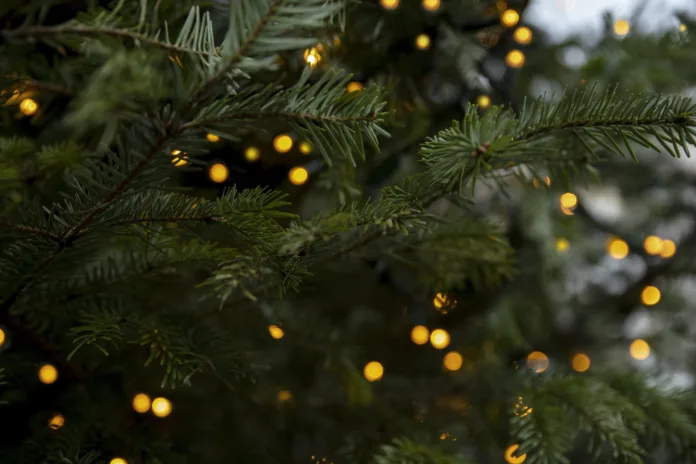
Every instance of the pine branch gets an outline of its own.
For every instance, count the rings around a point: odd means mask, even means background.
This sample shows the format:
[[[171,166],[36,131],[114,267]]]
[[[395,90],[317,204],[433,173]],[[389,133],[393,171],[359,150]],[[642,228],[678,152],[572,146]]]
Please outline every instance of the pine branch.
[[[59,242],[61,240],[61,236],[39,228],[17,224],[8,223],[4,222],[0,222],[0,229],[5,229],[20,232],[32,236],[36,236],[49,239],[53,241]]]
[[[30,89],[37,90],[44,92],[70,96],[74,96],[75,92],[71,89],[53,83],[35,80],[30,78],[19,76],[12,74],[4,74],[0,73],[0,79],[4,79],[16,82],[20,85]]]

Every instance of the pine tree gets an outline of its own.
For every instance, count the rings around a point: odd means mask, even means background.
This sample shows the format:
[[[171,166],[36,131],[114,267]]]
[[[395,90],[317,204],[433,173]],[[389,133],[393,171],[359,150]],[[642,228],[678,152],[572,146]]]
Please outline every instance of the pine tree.
[[[692,81],[694,46],[685,16],[677,29],[653,37],[607,18],[606,38],[592,47],[575,40],[556,45],[522,21],[528,2],[460,0],[234,0],[226,4],[191,0],[11,1],[0,6],[0,86],[3,102],[0,129],[0,283],[1,463],[97,464],[262,462],[267,463],[481,463],[692,462],[696,457],[693,390],[662,385],[675,371],[689,371],[690,307],[678,290],[678,278],[690,274],[694,233],[663,232],[667,222],[691,215],[691,177],[672,162],[694,146],[696,107],[684,92]],[[598,217],[592,194],[607,186],[619,187],[629,211],[648,211],[615,222]],[[646,340],[620,334],[622,325],[647,311],[657,327]],[[590,60],[579,69],[562,65],[556,52],[581,46]],[[598,263],[630,263],[602,279],[582,277]],[[647,359],[651,349],[660,356],[651,368],[635,368],[626,358]],[[562,90],[526,100],[540,80]]]

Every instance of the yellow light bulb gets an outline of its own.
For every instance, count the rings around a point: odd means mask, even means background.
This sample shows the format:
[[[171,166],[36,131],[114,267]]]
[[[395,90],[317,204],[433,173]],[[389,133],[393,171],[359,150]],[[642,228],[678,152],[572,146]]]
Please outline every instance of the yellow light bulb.
[[[60,414],[56,414],[49,420],[48,424],[51,429],[56,430],[60,428],[64,425],[65,421],[65,420],[64,416]]]
[[[226,181],[228,177],[229,173],[228,169],[224,164],[220,163],[216,163],[209,168],[209,176],[212,181],[216,183],[222,183]]]
[[[1,346],[5,343],[6,337],[5,331],[0,328],[0,346]]]
[[[309,49],[306,49],[304,53],[304,58],[306,63],[312,68],[316,66],[321,60],[321,56],[317,48],[313,48]]]
[[[143,393],[139,393],[134,396],[132,402],[132,406],[135,411],[139,413],[146,413],[150,408],[151,404],[151,400],[149,396]]]
[[[548,358],[543,352],[537,351],[532,351],[527,357],[527,365],[537,373],[543,372],[548,368],[549,362]]]
[[[484,109],[488,108],[491,104],[491,100],[489,96],[487,95],[479,95],[477,98],[477,104],[480,108]]]
[[[520,17],[518,12],[512,9],[508,9],[502,13],[501,18],[501,23],[507,27],[512,27],[516,25],[519,21]]]
[[[280,390],[277,395],[277,399],[279,402],[283,402],[288,401],[293,398],[292,397],[292,393],[286,390]]]
[[[301,153],[306,155],[311,153],[313,148],[311,144],[306,141],[304,141],[299,144],[299,149]]]
[[[284,334],[284,332],[281,328],[276,325],[270,325],[268,328],[271,337],[277,340],[283,338]]]
[[[614,31],[617,36],[624,36],[628,34],[630,30],[630,24],[627,20],[620,19],[615,22],[614,27]]]
[[[569,249],[570,245],[569,241],[567,239],[563,238],[558,238],[557,240],[556,238],[555,246],[556,250],[562,253],[567,251]]]
[[[611,257],[618,260],[623,259],[628,255],[629,251],[629,247],[627,243],[623,240],[617,238],[613,238],[610,242],[608,246],[608,251]]]
[[[646,306],[652,306],[656,304],[660,301],[661,297],[661,293],[659,289],[654,286],[646,286],[641,293],[641,299],[642,303]]]
[[[680,24],[679,27],[679,31],[682,32],[686,32],[688,28],[687,27],[685,24]]]
[[[516,29],[513,36],[516,42],[522,45],[528,45],[532,40],[532,33],[531,29],[525,26],[523,26]]]
[[[428,35],[423,33],[418,35],[415,42],[418,49],[424,50],[430,47],[431,40],[429,36]]]
[[[220,139],[220,137],[214,134],[210,133],[206,135],[206,138],[207,140],[214,143],[219,141]]]
[[[172,163],[177,167],[185,165],[188,163],[187,158],[187,156],[181,154],[181,150],[175,149],[171,151],[171,155],[173,156]]]
[[[297,185],[301,185],[305,183],[308,179],[309,175],[308,171],[303,167],[295,167],[290,170],[289,175],[289,179],[292,184]]]
[[[563,208],[571,209],[576,207],[578,202],[577,197],[575,194],[568,192],[563,194],[560,198],[560,203]]]
[[[399,5],[399,0],[380,0],[380,2],[381,6],[385,9],[390,10],[396,9]]]
[[[260,152],[258,148],[251,146],[252,147],[247,147],[244,152],[245,159],[249,162],[253,162],[257,161],[260,157]]]
[[[526,459],[526,453],[518,456],[515,454],[519,447],[520,446],[516,444],[508,447],[504,454],[505,461],[509,464],[522,464]]]
[[[578,372],[583,372],[587,371],[590,367],[591,362],[589,357],[582,353],[578,353],[573,356],[571,361],[571,365],[572,369]]]
[[[169,415],[172,410],[172,406],[171,402],[167,399],[162,397],[157,397],[152,402],[152,411],[155,416],[160,417],[165,417]]]
[[[444,356],[443,361],[443,365],[447,370],[452,371],[457,371],[462,367],[463,363],[463,359],[461,355],[457,352],[449,352]]]
[[[118,457],[114,458],[110,461],[110,464],[128,464],[126,460],[122,458]]]
[[[644,340],[640,339],[635,339],[631,344],[629,348],[630,355],[637,360],[643,360],[647,359],[650,355],[650,347],[648,343]]]
[[[38,104],[34,100],[30,98],[25,98],[27,99],[22,100],[19,106],[21,112],[26,116],[30,116],[34,114],[38,109]]]
[[[658,255],[661,253],[663,245],[663,241],[660,237],[652,235],[654,236],[648,236],[644,241],[644,247],[646,252],[651,255]]]
[[[363,373],[365,378],[369,381],[372,382],[380,380],[383,377],[384,369],[380,362],[375,361],[371,361],[365,365]]]
[[[670,240],[664,240],[662,243],[661,251],[660,252],[660,256],[665,259],[670,258],[676,253],[676,245],[674,241]]]
[[[447,312],[445,308],[446,305],[448,301],[446,295],[442,293],[437,293],[433,300],[433,304],[435,308],[439,310],[443,310],[444,309],[444,311],[439,311],[445,313]]]
[[[436,11],[440,6],[440,0],[422,0],[422,8],[428,11]]]
[[[355,81],[352,81],[347,84],[346,88],[349,93],[358,92],[362,90],[364,85],[359,82]]]
[[[434,329],[430,335],[430,341],[433,347],[437,349],[443,349],[450,345],[450,337],[447,331],[440,329]]]
[[[411,339],[415,344],[419,345],[423,345],[428,342],[430,333],[427,327],[420,325],[413,327],[411,334]]]
[[[525,61],[525,55],[521,51],[517,50],[511,50],[506,56],[505,62],[509,67],[514,68],[519,68],[523,66]]]
[[[50,364],[45,364],[39,369],[38,374],[39,379],[42,383],[47,384],[52,384],[57,380],[58,376],[58,372],[54,366]]]
[[[293,145],[293,140],[289,135],[285,134],[280,134],[274,138],[273,143],[275,150],[280,153],[287,153],[292,149]]]

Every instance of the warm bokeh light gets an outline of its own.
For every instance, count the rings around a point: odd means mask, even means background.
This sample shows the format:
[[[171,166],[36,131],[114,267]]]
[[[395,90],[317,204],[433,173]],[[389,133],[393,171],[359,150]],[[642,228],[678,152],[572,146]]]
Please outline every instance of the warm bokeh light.
[[[623,239],[614,238],[609,241],[608,247],[608,251],[611,257],[615,259],[624,259],[628,255],[629,251],[629,246]]]
[[[418,49],[424,50],[430,47],[431,40],[429,36],[426,34],[419,34],[416,38],[415,44]]]
[[[463,357],[457,352],[449,352],[444,356],[443,361],[443,365],[447,370],[452,371],[457,371],[462,367],[463,363]]]
[[[126,460],[122,458],[118,457],[114,458],[110,461],[110,464],[128,464]]]
[[[629,349],[631,357],[637,360],[643,360],[647,359],[650,355],[650,347],[648,343],[644,340],[640,339],[635,339],[631,344]]]
[[[673,257],[676,252],[676,245],[674,241],[667,239],[662,242],[662,248],[661,246],[660,256],[665,259]]]
[[[591,362],[589,357],[585,354],[579,353],[573,356],[571,360],[571,365],[572,369],[578,372],[583,372],[587,371],[590,367]]]
[[[381,6],[385,9],[391,10],[397,8],[399,4],[399,0],[380,0],[380,2]]]
[[[382,378],[384,371],[382,364],[376,361],[371,361],[365,365],[363,373],[365,378],[369,381],[372,382],[380,380]]]
[[[207,140],[214,143],[219,141],[220,139],[221,138],[217,135],[210,133],[208,133],[206,137]]]
[[[679,27],[679,31],[682,32],[686,32],[688,29],[686,25],[684,24],[680,24]]]
[[[616,35],[620,36],[624,36],[628,34],[630,30],[630,23],[626,20],[620,19],[615,22],[614,27],[614,31]]]
[[[280,390],[277,395],[277,399],[279,402],[283,402],[288,401],[292,399],[292,393],[286,390]]]
[[[188,157],[181,155],[182,151],[178,149],[174,149],[173,151],[172,149],[171,155],[173,156],[172,163],[174,163],[176,167],[182,166],[187,164],[188,162],[186,158]]]
[[[42,383],[47,384],[52,384],[57,380],[58,376],[58,371],[53,365],[49,364],[45,364],[39,369],[38,374],[39,379]]]
[[[132,402],[132,406],[135,411],[139,413],[145,413],[149,411],[151,406],[151,400],[148,395],[143,393],[139,393],[134,396]]]
[[[558,238],[557,240],[556,238],[555,246],[556,250],[562,253],[567,251],[569,249],[570,245],[569,241],[567,239],[563,238]]]
[[[216,163],[209,168],[209,176],[212,181],[216,183],[221,183],[226,181],[229,175],[229,171],[227,167],[221,163]]]
[[[504,453],[505,461],[509,464],[522,464],[526,459],[526,454],[518,455],[514,454],[520,446],[516,444],[508,447]]]
[[[172,410],[172,406],[171,402],[167,399],[162,397],[158,397],[153,400],[152,405],[152,411],[155,416],[160,417],[165,417],[169,415]]]
[[[578,202],[577,197],[574,193],[567,192],[560,196],[560,203],[563,208],[571,209],[576,207]]]
[[[505,62],[509,67],[514,68],[519,68],[523,66],[525,61],[525,55],[521,51],[517,50],[511,50],[506,56]]]
[[[268,328],[271,337],[277,340],[283,338],[284,334],[284,332],[281,328],[276,325],[270,325]]]
[[[308,171],[303,167],[293,167],[289,172],[288,176],[291,183],[295,185],[301,185],[305,183],[308,179],[309,175]]]
[[[312,68],[316,66],[321,60],[321,56],[316,48],[312,48],[310,49],[306,49],[304,53],[304,59],[307,64]]]
[[[562,206],[561,205],[561,210],[564,215],[566,215],[570,216],[574,215],[574,211],[573,213],[572,209],[566,208]]]
[[[293,139],[289,135],[285,134],[281,134],[276,136],[273,141],[273,145],[276,151],[280,153],[287,153],[292,149],[293,145]]]
[[[519,21],[520,17],[518,12],[512,9],[508,9],[502,13],[501,18],[501,23],[507,27],[512,27],[516,25]]]
[[[4,345],[6,339],[6,335],[4,331],[0,327],[0,346]]]
[[[364,88],[362,83],[356,81],[352,81],[347,84],[346,89],[349,93],[362,91],[361,90]]]
[[[491,106],[491,100],[489,96],[487,95],[479,95],[477,98],[477,104],[480,108],[485,109]]]
[[[661,238],[657,236],[652,235],[647,237],[644,241],[644,248],[647,253],[651,255],[659,255],[662,250],[663,242]]]
[[[422,0],[422,8],[428,11],[436,11],[440,6],[440,0]]]
[[[56,430],[60,428],[64,425],[65,421],[65,420],[64,416],[60,414],[55,414],[57,415],[52,416],[48,423],[49,427],[52,429]]]
[[[38,109],[38,104],[34,100],[30,98],[25,98],[27,99],[22,100],[19,106],[21,112],[26,116],[30,116],[34,114]]]
[[[514,33],[514,40],[518,43],[522,45],[528,45],[532,40],[532,33],[531,29],[525,26],[523,26],[516,29]]]
[[[258,148],[252,146],[246,148],[244,153],[245,159],[249,162],[253,162],[257,161],[260,157],[260,152]]]
[[[646,306],[652,306],[656,304],[660,301],[661,297],[661,292],[657,287],[653,286],[646,286],[641,293],[641,302]]]
[[[540,186],[539,180],[537,178],[533,178],[535,179],[532,179],[532,184],[534,188],[539,188]],[[545,176],[543,180],[546,185],[550,187],[551,181],[549,176]]]
[[[543,352],[537,351],[532,351],[527,357],[527,365],[537,373],[543,372],[548,368],[549,362],[548,357]]]
[[[423,345],[427,343],[429,339],[430,334],[428,328],[422,325],[418,325],[413,328],[411,332],[411,339],[415,344],[419,345]]]
[[[445,306],[446,306],[448,302],[447,295],[442,293],[437,293],[433,300],[433,304],[436,309],[440,310],[440,312],[446,313]]]
[[[312,145],[308,142],[304,141],[299,144],[298,148],[301,153],[306,155],[311,153],[313,149]]]
[[[443,329],[436,329],[432,331],[430,337],[430,341],[433,347],[437,349],[443,349],[450,345],[450,337],[447,331]]]

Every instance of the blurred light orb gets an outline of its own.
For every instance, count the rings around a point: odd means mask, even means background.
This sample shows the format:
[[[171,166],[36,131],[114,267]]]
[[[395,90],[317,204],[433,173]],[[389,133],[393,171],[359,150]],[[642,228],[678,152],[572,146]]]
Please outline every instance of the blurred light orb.
[[[676,252],[676,245],[674,241],[668,239],[663,241],[660,253],[660,256],[665,259],[673,257]]]
[[[288,401],[292,399],[292,393],[286,390],[280,390],[277,395],[277,399],[279,402],[283,402]]]
[[[48,424],[51,429],[56,430],[60,428],[64,425],[65,421],[65,420],[64,416],[60,414],[56,414],[49,420]]]
[[[525,59],[525,55],[521,51],[517,50],[512,50],[506,55],[505,62],[509,67],[514,68],[520,68],[524,65]]]
[[[537,351],[532,351],[527,357],[527,365],[537,373],[542,373],[548,368],[549,364],[549,360],[547,356],[543,352]]]
[[[581,353],[577,353],[572,357],[571,362],[571,368],[577,372],[583,372],[587,371],[590,367],[591,362],[589,357],[585,354]]]
[[[564,238],[557,238],[556,241],[555,246],[556,250],[562,253],[566,252],[569,248],[570,244],[568,240]]]
[[[301,185],[305,183],[308,179],[309,175],[308,171],[303,167],[295,167],[290,170],[288,175],[290,182],[295,185]]]
[[[532,40],[532,32],[530,28],[524,26],[516,29],[514,33],[514,40],[518,43],[522,45],[528,45]]]
[[[680,24],[679,27],[679,31],[682,32],[682,33],[687,31],[688,29],[688,27],[684,24]]]
[[[429,339],[430,332],[429,332],[428,328],[422,325],[418,325],[418,326],[413,327],[410,334],[412,342],[418,345],[423,345],[427,343]]]
[[[111,459],[110,464],[128,464],[126,460],[122,458],[118,457]]]
[[[292,149],[293,145],[293,140],[289,135],[285,134],[281,134],[276,136],[273,141],[273,145],[276,151],[280,153],[287,153]]]
[[[433,347],[437,349],[443,349],[450,345],[450,336],[446,330],[442,329],[434,329],[430,335],[430,341]]]
[[[618,238],[613,238],[609,243],[608,247],[608,251],[611,257],[618,260],[624,259],[628,255],[629,251],[629,247],[627,243],[623,240]]]
[[[640,339],[635,339],[630,345],[629,350],[631,357],[637,360],[643,360],[647,359],[650,355],[650,347],[648,343],[644,340]]]
[[[281,328],[276,325],[270,325],[268,328],[271,337],[277,340],[283,338],[284,334],[284,332]]]
[[[317,47],[313,47],[313,48],[305,50],[304,55],[304,59],[307,64],[312,68],[316,66],[321,60],[321,56]]]
[[[477,98],[477,104],[480,108],[485,109],[491,106],[491,100],[489,96],[487,95],[479,95]]]
[[[21,112],[26,116],[30,116],[34,114],[38,109],[38,104],[34,100],[30,98],[25,98],[27,99],[22,100],[19,106]]]
[[[430,37],[426,34],[423,33],[418,35],[415,42],[418,49],[423,50],[427,49],[430,47],[431,41]]]
[[[646,306],[652,306],[656,304],[660,301],[661,297],[661,292],[657,287],[653,286],[646,286],[641,293],[641,302]]]
[[[169,415],[172,410],[172,406],[171,402],[167,399],[163,397],[158,397],[153,400],[152,405],[152,411],[155,416],[160,417],[165,417]]]
[[[368,381],[372,382],[380,380],[383,376],[384,370],[382,364],[376,361],[371,361],[365,365],[363,372],[364,376]]]
[[[229,175],[229,170],[223,163],[217,163],[212,165],[209,169],[209,177],[213,182],[218,183],[222,183],[226,181]]]
[[[350,81],[347,85],[346,89],[349,93],[358,92],[362,90],[364,85],[359,82],[355,81]]]
[[[220,138],[218,135],[212,133],[208,133],[206,137],[207,140],[213,143],[219,142]]]
[[[6,337],[5,331],[0,328],[0,346],[1,346],[5,343]]]
[[[647,237],[644,241],[644,248],[646,252],[650,255],[658,255],[661,253],[663,245],[663,240],[657,236],[653,235]]]
[[[134,396],[132,402],[132,406],[135,411],[139,413],[145,413],[150,410],[151,404],[151,400],[148,395],[143,393],[139,393]]]
[[[304,141],[299,144],[299,149],[301,153],[306,155],[311,153],[312,151],[312,146],[309,142],[305,141]]]
[[[452,351],[446,354],[443,359],[443,366],[448,370],[453,372],[458,370],[462,367],[463,363],[463,358],[460,353]]]
[[[260,157],[260,152],[258,148],[251,146],[245,149],[244,153],[245,159],[249,162],[253,162],[257,161]]]
[[[627,35],[630,31],[630,23],[626,20],[622,19],[615,21],[614,27],[614,31],[617,36],[622,37]]]
[[[568,192],[563,194],[560,198],[560,203],[563,208],[571,209],[576,207],[578,202],[577,197],[576,195],[570,192]]]
[[[171,155],[173,156],[172,163],[177,167],[182,166],[188,164],[187,158],[184,154],[184,156],[180,156],[182,152],[178,149],[175,149],[171,151]]]
[[[436,11],[440,6],[440,0],[422,0],[422,8],[428,11]]]
[[[390,10],[396,9],[399,5],[399,0],[380,0],[380,2],[381,6],[385,9]]]
[[[58,376],[58,371],[53,365],[49,364],[45,364],[39,369],[38,374],[39,379],[42,383],[47,384],[52,384],[57,380]]]
[[[502,13],[501,18],[501,22],[504,26],[508,27],[512,27],[516,25],[519,21],[520,17],[518,12],[512,9],[508,9]]]
[[[519,455],[518,457],[515,453],[520,446],[516,444],[508,447],[504,453],[505,461],[509,464],[522,464],[526,459],[526,454]]]

